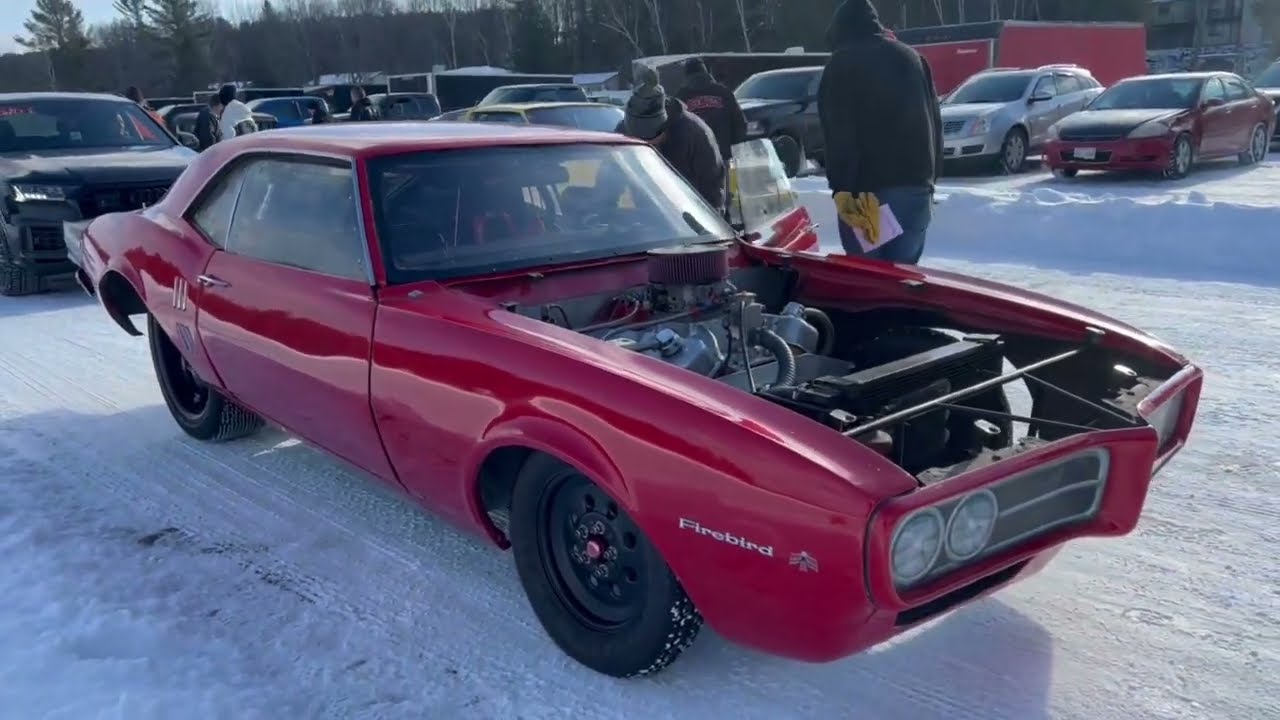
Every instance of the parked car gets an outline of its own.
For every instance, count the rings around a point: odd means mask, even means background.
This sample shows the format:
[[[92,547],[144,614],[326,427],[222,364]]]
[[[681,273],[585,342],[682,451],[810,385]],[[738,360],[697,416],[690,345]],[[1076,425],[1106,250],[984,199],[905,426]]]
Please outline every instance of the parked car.
[[[441,108],[436,96],[430,93],[379,93],[368,96],[378,112],[380,120],[429,120],[441,114]]]
[[[170,126],[175,132],[193,136],[196,120],[198,116],[200,106],[196,106],[196,110],[173,113],[168,120]],[[275,129],[279,126],[275,116],[260,112],[252,112],[252,116],[259,131]]]
[[[777,154],[791,178],[803,171],[805,159],[813,159],[820,167],[825,161],[825,143],[817,108],[817,93],[823,70],[822,66],[812,66],[771,70],[757,73],[744,80],[734,91],[747,121],[747,139],[768,138],[773,142]]]
[[[1080,110],[1103,90],[1087,69],[1072,65],[1049,65],[1033,69],[997,68],[976,73],[960,85],[940,103],[944,140],[944,160],[953,165],[959,163],[984,163],[1008,173],[1020,172],[1029,155],[1039,154],[1048,138],[1049,127],[1071,113]]]
[[[152,212],[102,215],[81,236],[81,282],[125,332],[142,335],[133,318],[143,318],[160,391],[181,431],[202,441],[230,440],[275,422],[512,553],[535,616],[564,653],[598,672],[621,677],[650,674],[667,666],[693,642],[705,619],[723,638],[773,654],[819,663],[850,655],[1036,573],[1068,540],[1129,534],[1138,522],[1152,478],[1186,443],[1203,383],[1202,371],[1161,340],[1109,317],[1023,290],[943,271],[754,244],[736,233],[649,145],[620,135],[487,123],[387,123],[375,133],[354,123],[253,134],[202,153]],[[1026,380],[1035,399],[1024,415],[1012,414],[1003,386]],[[816,239],[802,206],[800,240]]]
[[[1280,149],[1280,60],[1277,60],[1255,78],[1254,85],[1258,91],[1265,95],[1277,105],[1277,115],[1271,143],[1272,150]]]
[[[496,104],[472,108],[464,118],[469,121],[551,125],[603,132],[615,132],[625,113],[620,107],[587,101],[581,102],[556,102]]]
[[[493,89],[477,103],[477,107],[499,104],[539,102],[587,102],[589,99],[584,89],[576,84],[568,83],[537,83],[535,84],[522,84],[504,85]]]
[[[1124,80],[1103,92],[1083,111],[1068,116],[1051,128],[1045,156],[1047,165],[1057,174],[1070,177],[1082,170],[1134,170],[1159,172],[1170,178],[1184,178],[1199,160],[1235,157],[1244,165],[1264,161],[1276,119],[1275,102],[1256,91],[1237,74],[1224,72],[1201,72],[1142,76]]]
[[[64,239],[66,224],[78,225],[103,213],[134,210],[157,203],[197,153],[175,141],[175,137],[135,103],[111,94],[41,93],[0,94],[0,185],[3,189],[3,210],[0,214],[0,295],[13,296],[32,294],[46,289],[51,279],[70,278],[76,269]]]
[[[466,121],[469,113],[473,108],[468,108],[447,111],[429,120],[433,121]]]
[[[328,109],[326,102],[322,97],[305,95],[298,96],[261,98],[249,101],[245,104],[254,113],[271,115],[275,118],[277,127],[293,127],[310,124],[316,109],[322,106],[327,114]]]

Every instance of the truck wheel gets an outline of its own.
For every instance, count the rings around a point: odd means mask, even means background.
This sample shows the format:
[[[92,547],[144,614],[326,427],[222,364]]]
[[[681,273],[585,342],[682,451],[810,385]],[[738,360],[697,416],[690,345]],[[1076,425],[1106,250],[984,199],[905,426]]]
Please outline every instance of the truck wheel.
[[[2,231],[0,231],[0,296],[20,296],[33,294],[43,291],[46,287],[41,277],[32,272],[14,259],[7,239]]]
[[[800,173],[805,159],[803,148],[799,140],[793,136],[784,133],[773,136],[772,140],[776,153],[783,164],[788,177],[794,178]]]
[[[1027,133],[1020,128],[1014,127],[1006,135],[1001,145],[998,168],[1006,174],[1016,174],[1021,172],[1026,162],[1027,154]]]
[[[173,417],[181,429],[192,437],[203,441],[220,442],[248,436],[262,427],[264,423],[260,417],[229,400],[198,377],[154,318],[149,315],[147,331],[152,359],[163,397]]]
[[[593,670],[612,677],[625,678],[655,673],[670,664],[694,641],[704,621],[661,556],[617,502],[577,470],[547,455],[535,454],[524,465],[518,474],[512,500],[510,534],[517,570],[534,613],[552,640],[571,658]]]

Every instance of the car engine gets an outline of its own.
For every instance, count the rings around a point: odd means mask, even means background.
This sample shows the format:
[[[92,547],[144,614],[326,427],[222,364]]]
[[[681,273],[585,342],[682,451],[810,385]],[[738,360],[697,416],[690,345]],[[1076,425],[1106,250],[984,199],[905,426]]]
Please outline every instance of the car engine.
[[[510,310],[540,317],[595,338],[717,380],[800,412],[841,432],[916,405],[938,400],[948,393],[999,374],[1004,356],[999,336],[954,337],[936,334],[925,344],[905,343],[896,352],[836,356],[836,327],[825,312],[793,302],[782,302],[771,311],[756,293],[733,284],[728,246],[708,244],[665,248],[647,253],[647,283],[642,287],[606,296],[567,299],[553,305]],[[943,406],[900,425],[851,437],[887,455],[912,472],[965,460],[986,449],[1006,447],[1012,442],[1010,424],[954,415]],[[1007,410],[1001,388],[975,399],[994,411]]]

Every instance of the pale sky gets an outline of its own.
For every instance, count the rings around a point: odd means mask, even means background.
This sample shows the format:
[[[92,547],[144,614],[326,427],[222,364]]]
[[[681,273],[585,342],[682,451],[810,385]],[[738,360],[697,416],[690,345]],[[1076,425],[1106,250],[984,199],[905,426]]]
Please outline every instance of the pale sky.
[[[14,52],[20,48],[13,40],[13,36],[24,34],[23,23],[28,19],[36,0],[0,0],[0,52]],[[102,24],[118,18],[118,14],[113,7],[114,0],[74,0],[75,4],[80,8],[88,25]],[[227,0],[215,0],[215,4],[224,8],[238,5]]]

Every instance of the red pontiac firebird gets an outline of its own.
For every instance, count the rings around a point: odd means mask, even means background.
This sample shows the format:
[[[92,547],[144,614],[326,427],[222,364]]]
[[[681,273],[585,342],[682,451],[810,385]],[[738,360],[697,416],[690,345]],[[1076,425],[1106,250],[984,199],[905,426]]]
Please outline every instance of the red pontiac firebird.
[[[1123,80],[1097,96],[1085,109],[1069,115],[1048,129],[1050,139],[1043,151],[1047,166],[1057,174],[1071,178],[1081,170],[1130,170],[1158,172],[1169,178],[1184,178],[1199,160],[1236,158],[1245,166],[1265,161],[1276,120],[1274,102],[1239,76],[1225,71],[1142,76]]]
[[[397,488],[440,515],[511,550],[533,611],[562,651],[596,671],[622,677],[656,672],[678,657],[706,622],[733,642],[815,663],[848,656],[1034,573],[1072,538],[1125,535],[1136,527],[1153,476],[1185,443],[1197,408],[1203,373],[1164,342],[1115,320],[1050,298],[954,274],[794,250],[814,237],[802,209],[784,223],[791,237],[744,241],[648,146],[613,134],[479,123],[389,123],[381,126],[323,125],[249,135],[217,145],[194,161],[159,204],[144,210],[98,217],[79,238],[80,281],[127,333],[143,335],[132,319],[142,315],[161,392],[179,427],[194,438],[218,442],[244,436],[271,422]],[[1011,407],[1006,385],[1027,385],[1030,408]]]

